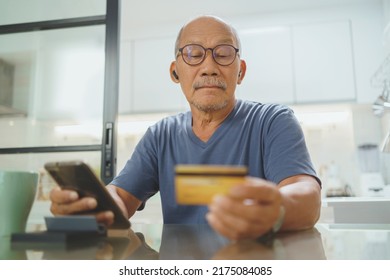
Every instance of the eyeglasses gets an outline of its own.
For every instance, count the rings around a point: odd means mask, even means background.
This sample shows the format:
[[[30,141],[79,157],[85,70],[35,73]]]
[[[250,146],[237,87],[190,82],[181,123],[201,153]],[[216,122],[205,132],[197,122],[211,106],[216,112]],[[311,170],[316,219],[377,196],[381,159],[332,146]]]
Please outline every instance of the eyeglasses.
[[[216,63],[222,66],[226,66],[230,65],[235,61],[236,55],[240,50],[231,45],[225,44],[218,45],[213,48],[204,48],[203,46],[196,44],[188,44],[178,50],[182,57],[185,63],[192,66],[199,65],[205,60],[206,56],[207,50],[210,50],[213,58]]]

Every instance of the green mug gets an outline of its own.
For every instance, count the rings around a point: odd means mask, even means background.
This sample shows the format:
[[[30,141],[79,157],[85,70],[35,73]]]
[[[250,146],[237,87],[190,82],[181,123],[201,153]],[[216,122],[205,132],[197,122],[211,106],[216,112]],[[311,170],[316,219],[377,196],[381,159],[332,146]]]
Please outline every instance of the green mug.
[[[16,250],[12,248],[12,246],[11,241],[9,237],[0,237],[0,262],[1,264],[1,260],[25,260],[27,259],[27,255],[26,250]]]
[[[10,237],[12,233],[23,232],[25,231],[27,220],[35,198],[37,190],[38,177],[39,177],[38,173],[23,171],[14,171],[0,170],[0,237]]]

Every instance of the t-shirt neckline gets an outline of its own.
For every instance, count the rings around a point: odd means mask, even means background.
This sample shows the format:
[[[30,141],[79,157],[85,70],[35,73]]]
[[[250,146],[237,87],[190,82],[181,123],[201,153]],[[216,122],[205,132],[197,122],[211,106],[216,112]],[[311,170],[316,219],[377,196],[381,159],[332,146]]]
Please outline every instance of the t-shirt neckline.
[[[233,109],[222,123],[213,134],[208,141],[205,142],[198,138],[195,134],[192,129],[192,115],[191,111],[188,111],[186,115],[186,127],[187,133],[191,140],[197,145],[203,148],[205,148],[210,145],[214,142],[230,127],[231,123],[232,120],[241,104],[241,100],[236,99],[236,103]]]

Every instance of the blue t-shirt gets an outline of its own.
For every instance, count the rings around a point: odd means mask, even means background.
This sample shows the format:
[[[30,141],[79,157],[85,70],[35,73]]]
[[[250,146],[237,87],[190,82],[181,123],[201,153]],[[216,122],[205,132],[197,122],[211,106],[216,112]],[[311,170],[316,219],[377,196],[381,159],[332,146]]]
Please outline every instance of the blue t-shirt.
[[[304,136],[301,128],[291,109],[283,105],[269,104],[262,104],[238,99],[235,108],[218,128],[207,142],[200,140],[194,133],[192,129],[192,113],[188,112],[165,118],[149,128],[138,144],[124,168],[111,183],[129,192],[144,202],[160,190],[164,223],[182,223],[187,224],[206,223],[205,215],[208,211],[207,206],[194,206],[178,205],[175,198],[174,177],[174,168],[176,164],[210,164],[243,165],[248,166],[249,176],[259,177],[277,183],[288,177],[299,174],[306,174],[316,176],[305,142]]]

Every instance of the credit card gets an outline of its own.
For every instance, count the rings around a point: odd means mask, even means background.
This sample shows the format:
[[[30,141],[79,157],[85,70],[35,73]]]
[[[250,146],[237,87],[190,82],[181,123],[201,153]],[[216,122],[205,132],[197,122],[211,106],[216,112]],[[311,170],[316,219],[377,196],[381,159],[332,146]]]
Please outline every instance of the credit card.
[[[179,204],[194,205],[202,205],[209,204],[214,196],[218,194],[224,194],[228,193],[231,187],[242,184],[245,180],[245,177],[248,173],[247,167],[243,166],[229,165],[187,165],[184,164],[175,166],[175,181],[176,199]]]

